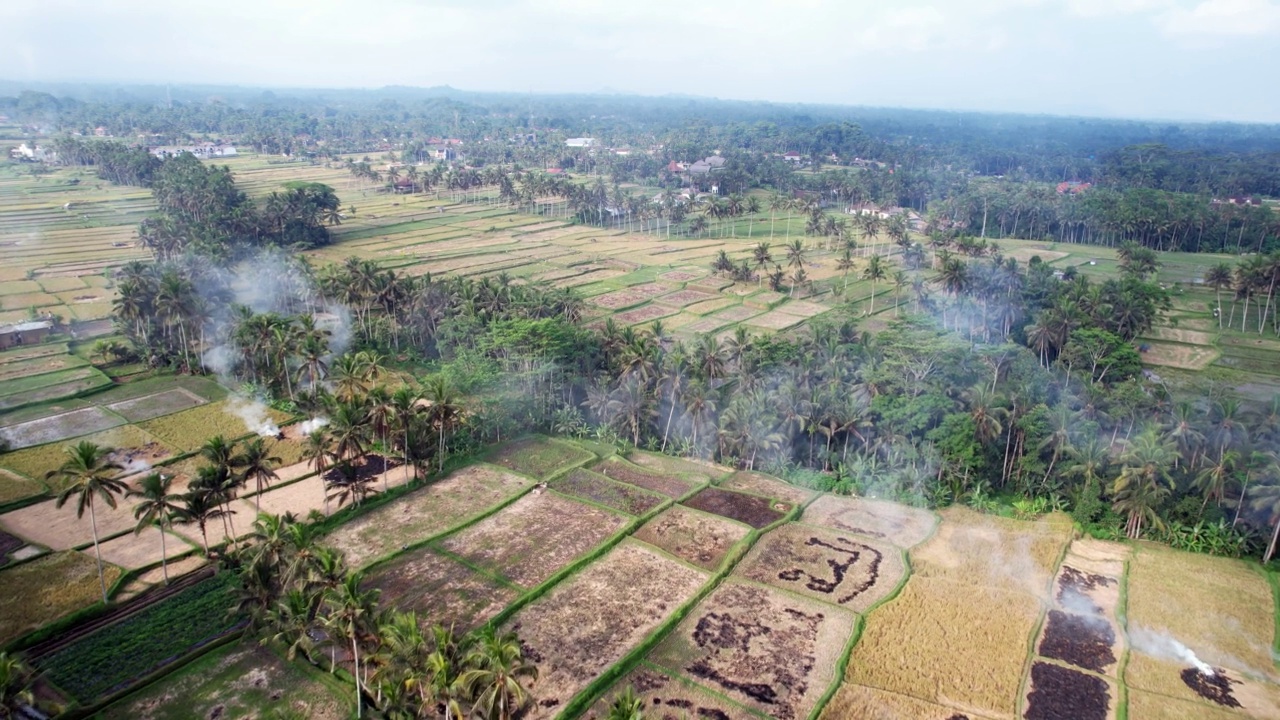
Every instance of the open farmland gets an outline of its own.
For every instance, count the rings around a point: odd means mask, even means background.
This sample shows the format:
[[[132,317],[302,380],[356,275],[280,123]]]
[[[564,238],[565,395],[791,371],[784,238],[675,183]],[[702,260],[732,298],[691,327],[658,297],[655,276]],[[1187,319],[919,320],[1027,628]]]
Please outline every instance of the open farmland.
[[[847,682],[915,697],[981,716],[1010,717],[1014,715],[1026,660],[1028,640],[1042,613],[1038,599],[1024,593],[939,579],[912,577],[897,597],[871,613],[848,664]]]
[[[901,550],[887,543],[875,544],[871,541],[789,523],[761,538],[735,571],[742,577],[861,612],[893,592],[904,577],[906,569]]]
[[[644,709],[645,717],[655,720],[684,720],[688,718],[705,718],[709,720],[736,720],[740,718],[762,718],[766,717],[725,698],[653,666],[642,665],[622,679],[612,691],[600,699],[582,716],[583,720],[603,720],[608,717],[611,702],[626,688],[630,688],[641,702]]]
[[[661,549],[685,561],[708,570],[713,570],[719,567],[732,547],[746,537],[749,531],[748,526],[714,515],[697,511],[678,505],[666,510],[646,523],[635,533],[634,537]]]
[[[442,541],[441,547],[479,566],[490,570],[526,589],[536,586],[625,527],[628,521],[624,516],[572,500],[555,492],[543,491],[529,494],[498,512]]]
[[[534,702],[528,718],[553,718],[566,703],[692,597],[708,575],[652,552],[639,544],[624,542],[529,606],[520,610],[509,622],[509,628],[519,634],[528,658],[539,666],[539,676],[531,688]]]
[[[280,714],[275,717],[304,717],[310,720],[343,720],[353,713],[351,699],[318,671],[306,669],[302,663],[289,662],[270,649],[260,647],[255,643],[239,643],[218,649],[140,691],[108,707],[101,715],[108,720],[187,720],[191,718],[231,718],[272,717],[273,712],[294,714]]]
[[[668,500],[664,496],[623,483],[613,481],[602,475],[581,469],[575,469],[567,475],[553,482],[551,486],[556,491],[611,508],[624,513],[637,516],[646,514]]]
[[[488,465],[478,464],[461,469],[440,480],[343,524],[325,537],[325,544],[343,551],[350,566],[359,567],[407,546],[412,546],[448,530],[518,494],[532,485],[533,481]]]
[[[406,552],[385,563],[379,564],[366,577],[366,586],[381,591],[379,603],[403,612],[416,611],[420,617],[447,627],[454,626],[458,632],[465,632],[486,621],[521,595],[519,587],[480,572],[454,559],[425,547]]]
[[[801,521],[878,539],[883,539],[907,549],[922,542],[932,534],[937,523],[936,517],[929,512],[889,502],[824,495],[805,508]]]
[[[775,718],[790,719],[807,717],[836,676],[836,666],[854,629],[856,615],[832,606],[730,579],[700,603],[649,657],[652,662],[673,671],[679,672],[714,691]]]
[[[66,550],[0,570],[0,646],[66,615],[102,601],[96,563],[91,555]],[[105,565],[105,578],[109,588],[122,574],[122,570],[113,566]]]
[[[488,458],[489,462],[537,479],[546,479],[552,475],[571,466],[580,465],[594,459],[593,454],[564,442],[543,438],[531,438],[503,446]]]

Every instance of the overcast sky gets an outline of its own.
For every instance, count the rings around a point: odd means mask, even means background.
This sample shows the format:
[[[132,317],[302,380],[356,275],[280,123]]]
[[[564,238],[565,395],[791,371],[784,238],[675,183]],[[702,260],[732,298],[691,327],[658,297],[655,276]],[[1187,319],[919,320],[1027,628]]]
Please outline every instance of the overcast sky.
[[[5,39],[0,45],[0,77],[15,80],[162,82],[324,87],[436,86],[496,91],[678,93],[740,99],[1156,118],[1280,122],[1280,0],[117,0],[1,0]]]

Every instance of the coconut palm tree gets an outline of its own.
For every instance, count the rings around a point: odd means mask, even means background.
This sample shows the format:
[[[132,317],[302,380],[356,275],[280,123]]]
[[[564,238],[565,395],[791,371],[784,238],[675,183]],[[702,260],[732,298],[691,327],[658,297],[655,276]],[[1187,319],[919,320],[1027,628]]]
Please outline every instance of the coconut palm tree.
[[[609,709],[606,720],[644,720],[644,703],[635,693],[633,687],[629,686],[615,698]]]
[[[1176,451],[1172,443],[1163,439],[1155,427],[1151,426],[1134,438],[1121,458],[1124,466],[1112,489],[1115,510],[1127,514],[1126,533],[1132,539],[1140,538],[1144,523],[1148,522],[1158,528],[1163,528],[1163,522],[1157,511],[1158,507],[1169,494],[1173,482],[1169,473]]]
[[[240,470],[240,478],[242,483],[254,482],[256,488],[255,501],[255,512],[260,512],[260,499],[265,487],[269,486],[270,480],[279,479],[275,469],[281,462],[281,458],[277,456],[271,456],[266,447],[264,437],[255,437],[245,443],[243,450],[231,459],[231,465]]]
[[[871,302],[868,314],[873,316],[874,312],[876,289],[876,285],[877,281],[882,280],[887,276],[887,271],[884,265],[883,258],[877,254],[872,254],[868,260],[868,265],[863,271],[863,278],[871,280],[872,282]]]
[[[65,447],[67,457],[61,467],[46,474],[47,480],[56,480],[65,488],[59,493],[55,507],[61,509],[72,496],[77,497],[77,518],[82,518],[86,508],[90,512],[95,553],[101,590],[104,604],[108,601],[96,519],[95,498],[99,498],[114,510],[117,506],[116,496],[128,491],[128,487],[118,476],[121,466],[109,460],[111,449],[99,446],[89,441],[81,441],[77,445]]]
[[[1274,555],[1280,535],[1280,485],[1257,485],[1248,494],[1248,504],[1252,510],[1263,514],[1265,521],[1272,529],[1272,534],[1262,560],[1263,565],[1269,564]]]
[[[770,243],[766,242],[759,242],[752,251],[753,260],[758,272],[758,287],[763,281],[764,270],[772,261],[772,256],[770,250]]]
[[[530,697],[522,682],[526,679],[536,682],[538,674],[537,666],[525,660],[521,645],[514,633],[499,634],[490,626],[481,635],[468,660],[470,667],[459,676],[458,681],[473,700],[473,712],[486,720],[511,720],[528,704]]]
[[[134,508],[134,515],[137,521],[134,534],[140,534],[143,529],[155,525],[159,530],[162,551],[161,562],[165,585],[169,583],[167,563],[166,531],[176,521],[183,517],[184,509],[180,502],[183,495],[170,492],[173,478],[159,473],[150,473],[139,481],[136,488],[127,491],[127,497],[142,499]]]
[[[1213,500],[1221,507],[1227,487],[1233,476],[1240,460],[1240,452],[1233,450],[1228,450],[1220,455],[1216,461],[1210,461],[1206,455],[1204,466],[1194,479],[1194,486],[1203,493],[1202,513],[1209,501]]]
[[[1216,295],[1216,312],[1219,328],[1222,329],[1221,292],[1223,288],[1232,288],[1233,278],[1231,267],[1226,263],[1219,263],[1210,267],[1205,274],[1204,280],[1207,285],[1214,288]]]
[[[181,496],[180,515],[175,518],[179,524],[196,523],[201,532],[206,557],[210,556],[210,548],[207,533],[207,526],[210,521],[221,519],[229,512],[223,508],[219,494],[214,490],[206,488],[194,488]]]
[[[353,673],[356,689],[357,718],[363,717],[360,646],[362,637],[368,635],[375,625],[375,608],[380,591],[376,589],[363,590],[361,586],[364,578],[363,573],[355,572],[348,575],[341,583],[324,591],[323,602],[325,609],[323,624],[332,632],[350,642],[353,656]]]
[[[411,467],[415,480],[417,476],[417,464],[410,464],[411,431],[422,410],[421,404],[422,396],[416,390],[404,385],[393,393],[390,399],[391,412],[390,416],[391,426],[403,435],[403,459],[405,465]]]
[[[849,271],[854,268],[855,264],[852,255],[852,250],[846,246],[839,258],[836,265],[837,270],[841,271],[843,275],[843,288],[847,291],[848,277]]]
[[[426,413],[427,418],[438,428],[438,438],[437,451],[439,458],[438,468],[442,472],[446,454],[446,438],[449,431],[462,417],[463,409],[455,392],[448,382],[441,376],[431,380],[427,385],[426,398],[429,404]]]

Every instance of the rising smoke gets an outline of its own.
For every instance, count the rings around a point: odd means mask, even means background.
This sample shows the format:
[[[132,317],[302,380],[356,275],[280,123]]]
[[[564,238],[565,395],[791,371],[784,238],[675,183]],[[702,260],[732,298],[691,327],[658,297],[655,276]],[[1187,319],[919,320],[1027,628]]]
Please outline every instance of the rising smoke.
[[[1199,659],[1192,650],[1166,633],[1153,631],[1145,628],[1135,627],[1129,630],[1128,635],[1133,648],[1150,656],[1175,662],[1180,664],[1193,666],[1202,674],[1208,676],[1215,676],[1215,670],[1208,664]]]

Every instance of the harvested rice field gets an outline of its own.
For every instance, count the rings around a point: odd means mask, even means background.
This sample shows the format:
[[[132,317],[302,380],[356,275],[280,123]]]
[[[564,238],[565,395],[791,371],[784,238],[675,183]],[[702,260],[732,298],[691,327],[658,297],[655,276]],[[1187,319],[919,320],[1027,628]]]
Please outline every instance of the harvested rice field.
[[[891,544],[792,523],[781,527],[763,536],[734,571],[736,575],[853,610],[860,613],[895,591],[905,576],[906,569],[901,550]]]
[[[0,571],[0,645],[4,645],[61,617],[102,601],[96,562],[91,555],[74,551],[53,553]],[[124,574],[118,567],[103,565],[108,589]]]
[[[983,716],[970,713],[962,713],[955,709],[932,703],[910,696],[844,682],[825,708],[821,716],[822,720],[985,720]]]
[[[812,490],[793,485],[774,477],[749,471],[738,471],[717,485],[728,490],[736,490],[776,499],[798,505],[802,505],[813,499],[818,493]]]
[[[466,632],[490,619],[519,596],[519,588],[479,572],[454,559],[425,547],[406,552],[376,567],[366,575],[366,587],[380,590],[379,604],[384,607],[391,607],[403,612],[415,611],[425,625],[455,626],[457,633]]]
[[[742,718],[761,718],[765,717],[722,697],[713,694],[689,681],[675,676],[649,665],[642,665],[621,679],[581,717],[585,720],[604,720],[608,717],[611,703],[619,694],[630,688],[641,702],[645,718],[653,720],[686,720],[694,718],[701,720],[738,720]]]
[[[233,412],[232,401],[222,401],[201,406],[137,423],[137,427],[151,434],[180,452],[196,451],[209,437],[220,435],[229,440],[250,434],[252,430],[241,417]],[[267,407],[265,414],[274,423],[284,422],[290,416]]]
[[[650,662],[679,673],[713,691],[774,718],[789,720],[807,717],[836,678],[836,667],[858,620],[855,614],[832,606],[730,578],[704,599],[650,655]]]
[[[496,465],[539,479],[546,479],[558,472],[572,466],[585,464],[595,458],[594,454],[564,442],[538,437],[534,437],[508,444],[488,456],[487,461]]]
[[[1016,714],[1030,637],[1043,612],[1041,602],[1026,593],[938,578],[913,576],[897,596],[871,613],[849,660],[846,681],[909,696],[983,717],[1009,718]]]
[[[745,538],[749,531],[747,526],[716,515],[696,511],[677,504],[666,510],[646,523],[634,534],[635,538],[661,549],[691,564],[710,570],[720,567],[732,547]]]
[[[644,515],[668,500],[665,496],[650,492],[628,484],[614,481],[602,475],[582,469],[575,469],[565,476],[551,483],[551,488],[558,492],[583,500],[589,501],[634,516]]]
[[[790,504],[758,496],[726,490],[716,487],[708,487],[683,503],[695,509],[723,516],[746,524],[758,529],[765,527],[779,520],[793,508]]]
[[[341,720],[353,714],[352,701],[340,693],[340,684],[329,682],[322,672],[306,669],[302,662],[288,662],[270,649],[260,647],[257,643],[236,643],[215,650],[173,673],[108,707],[101,714],[105,720],[168,720],[299,717],[315,720]]]
[[[327,535],[322,542],[343,552],[349,565],[357,568],[399,551],[402,547],[413,546],[458,526],[528,489],[534,482],[530,479],[486,464],[477,464],[458,470],[446,477],[341,525]]]
[[[694,595],[708,579],[708,575],[651,551],[639,543],[624,542],[512,617],[507,627],[521,637],[526,658],[539,665],[539,678],[531,684],[533,704],[526,718],[552,718],[606,668],[619,660]]]
[[[1165,342],[1148,342],[1143,343],[1149,347],[1141,353],[1142,360],[1146,364],[1180,369],[1198,371],[1206,369],[1216,361],[1220,354],[1216,348],[1212,347]]]
[[[876,539],[882,539],[904,548],[909,548],[922,542],[933,533],[938,520],[932,512],[885,501],[824,495],[806,507],[801,518],[801,522],[823,526]]]
[[[1136,629],[1166,634],[1191,649],[1202,661],[1212,665],[1280,681],[1273,666],[1272,643],[1275,631],[1275,606],[1270,585],[1257,570],[1244,562],[1170,550],[1150,544],[1141,544],[1129,560],[1127,620],[1130,633]],[[1145,654],[1136,639],[1129,669],[1137,669],[1132,662]],[[1153,691],[1161,690],[1127,677],[1131,684]]]
[[[610,458],[592,467],[592,470],[606,477],[673,498],[680,498],[691,492],[704,481],[700,479],[657,470],[645,469],[620,458]]]
[[[1073,532],[1071,523],[1046,518],[1032,523],[979,514],[966,508],[953,506],[942,511],[943,522],[930,540],[911,551],[912,574],[925,578],[945,578],[961,582],[1020,591],[1047,600],[1049,596],[1051,580]]]
[[[569,499],[556,493],[533,491],[494,514],[441,541],[442,548],[478,566],[489,570],[526,589],[535,587],[624,528],[630,522],[625,516]]]

